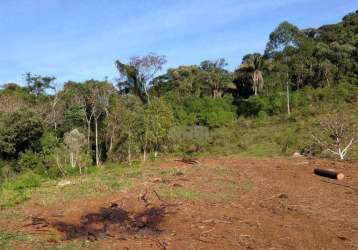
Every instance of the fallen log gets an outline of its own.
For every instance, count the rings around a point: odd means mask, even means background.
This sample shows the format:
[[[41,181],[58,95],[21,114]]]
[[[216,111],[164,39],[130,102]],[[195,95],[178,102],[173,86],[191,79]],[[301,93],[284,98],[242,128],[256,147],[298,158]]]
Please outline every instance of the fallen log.
[[[314,169],[314,174],[325,177],[333,179],[342,180],[344,179],[344,174],[342,173],[337,172],[334,170],[329,170],[317,168]]]

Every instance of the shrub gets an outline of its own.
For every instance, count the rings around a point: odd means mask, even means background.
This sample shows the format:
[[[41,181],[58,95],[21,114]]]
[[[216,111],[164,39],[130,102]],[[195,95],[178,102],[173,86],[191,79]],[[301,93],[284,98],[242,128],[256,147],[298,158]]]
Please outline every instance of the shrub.
[[[31,112],[26,110],[20,110],[3,116],[3,120],[0,124],[0,158],[11,159],[16,159],[20,153],[25,151],[29,149],[37,150],[39,145],[39,140],[42,135],[44,130],[43,125],[41,120],[38,116]]]
[[[220,127],[225,125],[233,121],[236,117],[236,108],[233,104],[233,99],[229,97],[219,98],[215,99],[207,97],[198,98],[196,97],[186,97],[181,103],[173,105],[174,115],[178,123],[182,125],[198,125],[207,126],[211,128]]]
[[[243,99],[239,100],[238,105],[238,113],[239,115],[250,116],[256,116],[262,111],[269,115],[272,115],[281,113],[282,105],[282,98],[278,95],[273,95],[268,97],[266,96],[252,96],[247,99]]]
[[[3,188],[9,190],[13,190],[17,191],[26,189],[31,188],[39,187],[41,183],[42,177],[32,172],[28,171],[19,175],[14,179],[9,180],[4,183]]]
[[[18,167],[17,169],[21,171],[26,170],[40,170],[44,168],[43,159],[42,155],[40,153],[36,153],[31,150],[24,151],[26,152],[21,153],[17,162]]]

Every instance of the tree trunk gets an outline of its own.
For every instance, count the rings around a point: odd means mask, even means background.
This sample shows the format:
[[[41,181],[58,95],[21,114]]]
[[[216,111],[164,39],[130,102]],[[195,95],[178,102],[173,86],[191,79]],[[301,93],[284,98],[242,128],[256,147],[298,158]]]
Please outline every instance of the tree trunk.
[[[289,84],[289,80],[287,79],[286,85],[286,89],[287,103],[287,110],[289,117],[291,113],[290,106],[290,93]],[[287,72],[287,76],[288,78],[288,73]]]
[[[145,129],[144,141],[143,150],[143,161],[145,162],[147,159],[147,132],[148,128],[146,126]]]
[[[74,154],[72,151],[70,154],[70,163],[72,168],[76,167],[75,166],[74,159]]]
[[[286,89],[287,105],[287,112],[289,117],[291,113],[290,106],[290,94],[289,90],[290,92],[289,79],[289,72],[287,68],[286,77]],[[285,60],[287,67],[288,65],[288,57],[289,56],[285,55]]]
[[[54,127],[55,133],[57,130],[56,114],[55,107],[53,107],[53,117]]]
[[[145,162],[147,159],[147,155],[146,146],[144,146],[143,149],[143,161]]]
[[[95,148],[96,162],[96,166],[99,166],[99,155],[98,140],[98,119],[95,119]]]
[[[128,160],[130,167],[132,165],[131,154],[131,139],[129,139],[128,146]]]
[[[90,144],[90,139],[91,129],[90,124],[91,126],[90,122],[92,121],[88,120],[87,121],[87,141],[89,153],[91,151]]]
[[[330,82],[328,77],[328,73],[326,70],[324,74],[326,79],[327,85],[327,87],[330,88],[331,86],[330,87]]]
[[[113,141],[115,128],[114,126],[112,129],[111,138],[110,136],[110,141],[109,152],[111,152],[113,148]]]
[[[147,104],[150,104],[150,97],[146,87],[144,89],[146,97],[147,97]]]
[[[253,85],[254,94],[256,97],[258,90],[258,84],[256,75],[256,71],[252,73],[252,77]]]

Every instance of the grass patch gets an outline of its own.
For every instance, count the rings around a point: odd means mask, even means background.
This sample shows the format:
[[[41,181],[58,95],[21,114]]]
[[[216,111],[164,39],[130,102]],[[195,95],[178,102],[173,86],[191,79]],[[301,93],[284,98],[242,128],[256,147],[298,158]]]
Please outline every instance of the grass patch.
[[[243,191],[247,192],[251,191],[254,187],[254,183],[250,180],[245,180],[245,182],[244,180],[240,186]]]
[[[251,191],[254,187],[254,183],[250,180],[242,180],[244,181],[229,179],[228,176],[231,172],[224,169],[218,168],[212,171],[217,175],[214,176],[219,177],[212,180],[212,182],[215,188],[215,192],[210,192],[205,194],[205,198],[209,200],[219,201],[222,202],[235,201],[239,199],[241,194]]]
[[[41,185],[42,180],[41,176],[38,175],[31,172],[26,172],[22,174],[17,176],[15,179],[8,180],[1,186],[5,189],[10,190],[21,190],[38,187]]]
[[[20,175],[13,179],[6,180],[1,186],[0,191],[0,208],[9,208],[21,203],[25,201],[30,199],[35,188],[40,187],[42,180],[41,176],[35,174],[31,172],[27,172]]]
[[[255,144],[251,146],[246,150],[239,153],[239,155],[244,156],[264,157],[269,156],[275,156],[280,155],[280,149],[279,145],[272,143],[273,144],[269,143],[265,144]]]
[[[225,177],[231,174],[232,172],[232,170],[227,167],[226,168],[224,167],[216,167],[209,170],[211,171],[213,176],[218,177]]]
[[[1,200],[0,201],[0,208],[10,208],[22,203],[25,201],[29,200],[31,197],[31,190],[18,191],[16,190],[8,190],[4,189],[0,191]]]
[[[233,180],[227,179],[217,179],[213,181],[213,184],[217,190],[218,191],[208,193],[206,194],[206,198],[210,200],[221,201],[226,201],[224,202],[236,200],[239,198],[240,188],[240,184],[237,182]],[[226,177],[227,172],[221,172],[220,170],[219,174],[225,173]]]
[[[19,219],[24,217],[24,211],[21,209],[20,208],[14,209],[8,208],[10,209],[4,209],[0,210],[0,219]]]
[[[201,195],[201,193],[197,191],[188,190],[188,189],[181,187],[170,187],[165,185],[161,185],[159,188],[159,191],[160,195],[165,197],[177,199],[192,200],[196,200],[200,199]]]
[[[74,250],[83,249],[87,249],[89,248],[86,243],[82,243],[77,241],[72,241],[72,242],[59,245],[46,247],[45,246],[44,250]],[[94,250],[93,242],[91,246]],[[96,248],[99,249],[101,248]]]
[[[168,168],[170,169],[166,169],[161,171],[160,172],[161,175],[170,176],[179,176],[184,175],[184,171],[176,168]]]
[[[88,243],[84,242],[74,241],[67,243],[61,244],[51,245],[47,242],[42,241],[40,238],[34,238],[33,236],[25,234],[14,233],[3,230],[0,229],[0,250],[7,250],[18,249],[13,247],[17,245],[16,243],[25,243],[26,247],[31,246],[31,249],[48,250],[69,250],[88,249],[89,247]],[[91,247],[94,248],[93,244],[92,242]]]
[[[22,235],[8,232],[0,229],[0,249],[6,250],[8,249],[12,249],[11,246],[12,243],[16,241],[31,241],[33,240],[31,236],[27,235]]]
[[[142,165],[135,165],[131,167],[116,165],[105,165],[107,166],[94,167],[86,174],[82,176],[77,176],[69,177],[68,179],[72,184],[64,187],[57,186],[58,180],[46,180],[37,175],[30,172],[17,176],[16,178],[7,180],[2,186],[0,190],[0,208],[11,208],[28,200],[32,199],[44,205],[60,201],[64,202],[72,199],[84,197],[90,197],[101,194],[113,192],[132,187],[136,181],[142,178]]]
[[[81,198],[87,198],[102,194],[110,193],[122,190],[126,188],[131,188],[135,182],[141,179],[142,175],[142,167],[123,167],[118,165],[116,166],[105,166],[99,168],[94,172],[85,176],[68,179],[73,184],[62,187],[58,187],[56,182],[52,182],[38,190],[32,198],[45,205],[55,203],[60,201],[65,202],[72,199]]]

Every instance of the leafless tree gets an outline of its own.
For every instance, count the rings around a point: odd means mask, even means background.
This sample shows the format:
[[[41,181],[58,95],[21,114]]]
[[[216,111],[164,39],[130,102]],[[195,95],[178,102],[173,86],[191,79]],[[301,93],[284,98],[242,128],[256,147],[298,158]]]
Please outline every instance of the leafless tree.
[[[117,60],[115,63],[120,75],[117,86],[121,92],[130,92],[136,95],[140,98],[143,103],[149,103],[150,101],[148,90],[148,85],[162,68],[162,67],[167,61],[165,56],[161,56],[151,53],[147,55],[142,57],[132,57],[127,65]]]
[[[96,161],[96,165],[99,166],[100,164],[100,157],[98,141],[98,121],[99,119],[103,114],[108,115],[109,100],[110,96],[113,92],[113,90],[110,85],[104,85],[102,86],[98,86],[93,88],[92,91],[95,98],[94,104],[92,108],[93,117],[95,125],[95,141]]]
[[[75,129],[70,132],[66,133],[64,137],[64,144],[66,145],[70,158],[70,163],[73,168],[77,166],[80,160],[80,156],[86,143],[85,135],[81,133],[76,129]],[[79,166],[81,172],[81,170],[82,166]]]
[[[357,124],[348,118],[340,114],[334,114],[336,115],[331,115],[320,121],[319,124],[320,134],[313,135],[314,141],[326,150],[335,155],[339,156],[342,161],[346,156],[349,150],[352,149],[353,145],[358,143],[358,129]]]
[[[58,122],[59,118],[59,109],[60,93],[58,86],[55,84],[54,83],[53,90],[53,95],[50,99],[51,109],[52,123],[54,127],[55,132],[57,129]]]

